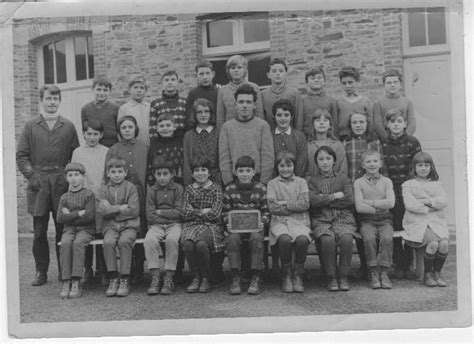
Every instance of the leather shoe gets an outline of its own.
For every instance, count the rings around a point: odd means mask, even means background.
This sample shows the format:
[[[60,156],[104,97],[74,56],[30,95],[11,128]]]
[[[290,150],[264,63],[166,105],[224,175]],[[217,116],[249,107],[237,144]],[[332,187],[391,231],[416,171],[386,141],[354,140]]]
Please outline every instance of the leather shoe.
[[[333,292],[339,291],[339,286],[336,278],[330,278],[330,280],[327,287],[328,291]]]
[[[350,285],[348,280],[347,277],[341,277],[339,280],[339,289],[342,291],[349,291],[350,289]]]
[[[44,272],[37,271],[34,279],[31,284],[33,286],[39,286],[44,285],[47,281],[47,274]]]

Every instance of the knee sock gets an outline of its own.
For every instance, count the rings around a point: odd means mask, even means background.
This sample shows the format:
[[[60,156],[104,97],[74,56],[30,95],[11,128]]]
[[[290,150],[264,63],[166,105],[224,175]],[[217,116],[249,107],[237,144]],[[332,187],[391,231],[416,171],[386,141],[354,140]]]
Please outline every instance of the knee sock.
[[[430,254],[425,251],[424,256],[424,269],[425,273],[429,273],[433,272],[434,262],[435,258],[435,254]]]
[[[444,264],[447,257],[447,253],[443,254],[443,253],[438,252],[435,254],[434,263],[434,272],[440,272]]]

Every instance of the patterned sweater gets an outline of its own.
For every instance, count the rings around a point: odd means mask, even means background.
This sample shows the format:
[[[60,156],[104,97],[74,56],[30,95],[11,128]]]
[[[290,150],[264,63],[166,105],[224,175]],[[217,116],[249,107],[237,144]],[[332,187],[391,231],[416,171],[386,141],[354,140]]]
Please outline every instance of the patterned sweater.
[[[153,185],[156,182],[152,173],[152,166],[153,158],[160,155],[167,157],[173,161],[176,175],[175,181],[181,183],[183,163],[183,138],[178,136],[169,137],[169,138],[162,137],[158,135],[155,140],[152,141],[148,153],[146,173],[146,181],[149,186]]]
[[[61,196],[57,212],[57,222],[65,224],[67,226],[75,226],[76,231],[85,230],[93,234],[95,233],[95,197],[93,192],[86,188],[81,188],[80,190],[74,191],[69,191]],[[70,212],[67,214],[63,213],[62,208],[67,208]],[[85,213],[81,216],[79,216],[79,210],[85,210]]]
[[[167,113],[171,114],[174,118],[176,126],[175,136],[183,137],[185,132],[186,106],[186,98],[180,97],[178,92],[172,95],[168,95],[163,90],[162,97],[158,98],[151,102],[150,107],[150,124],[149,128],[150,134],[150,140],[152,141],[158,137],[159,135],[157,131],[157,120],[160,115]]]

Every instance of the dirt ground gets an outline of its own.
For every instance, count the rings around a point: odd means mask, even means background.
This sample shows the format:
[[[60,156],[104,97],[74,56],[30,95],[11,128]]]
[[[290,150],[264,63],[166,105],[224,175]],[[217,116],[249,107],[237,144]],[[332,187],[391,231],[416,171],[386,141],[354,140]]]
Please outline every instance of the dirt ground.
[[[61,285],[57,280],[56,260],[51,249],[51,261],[48,283],[41,287],[33,287],[29,284],[34,275],[34,262],[31,251],[32,235],[21,235],[19,239],[20,291],[20,314],[22,323],[43,322],[114,320],[145,320],[194,318],[259,317],[264,316],[317,315],[441,311],[456,310],[457,301],[456,288],[455,245],[451,246],[443,274],[448,283],[447,288],[427,288],[418,281],[398,280],[392,279],[393,290],[371,290],[366,282],[352,278],[350,292],[329,293],[325,288],[325,282],[320,276],[318,259],[314,255],[308,258],[306,265],[308,271],[305,285],[306,291],[302,294],[284,294],[279,289],[279,282],[264,281],[262,293],[256,297],[243,294],[235,297],[228,294],[229,282],[212,290],[207,294],[185,294],[187,282],[177,285],[177,291],[172,296],[146,296],[146,290],[148,286],[147,281],[140,286],[132,286],[130,296],[123,298],[106,298],[105,293],[106,288],[97,283],[84,285],[82,298],[74,300],[61,300],[59,296]],[[354,254],[352,274],[355,274],[359,261]],[[54,247],[51,237],[50,244]]]

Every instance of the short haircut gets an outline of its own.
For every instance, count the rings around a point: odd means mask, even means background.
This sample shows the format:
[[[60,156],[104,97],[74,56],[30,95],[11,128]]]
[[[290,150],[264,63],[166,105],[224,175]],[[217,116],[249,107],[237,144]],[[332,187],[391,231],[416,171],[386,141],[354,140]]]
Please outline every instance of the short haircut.
[[[255,168],[255,162],[253,158],[249,156],[240,156],[236,161],[235,166],[235,170],[239,169],[237,168],[249,167],[253,169]]]
[[[428,179],[435,181],[439,180],[439,176],[436,170],[436,168],[433,160],[431,156],[427,153],[422,151],[415,154],[410,164],[409,169],[409,178],[413,179],[414,178],[416,177],[416,164],[421,163],[429,163],[430,165],[430,172],[428,176]]]
[[[343,77],[350,77],[354,78],[355,81],[359,81],[360,80],[360,76],[358,71],[355,67],[349,66],[344,66],[346,67],[342,67],[339,72],[339,78],[341,82]]]
[[[281,110],[289,111],[292,119],[294,116],[294,109],[292,104],[289,100],[285,99],[279,99],[273,104],[272,109],[273,116],[275,116],[278,109],[283,109]]]
[[[195,65],[195,72],[197,73],[200,67],[201,68],[208,68],[212,70],[210,71],[214,71],[215,70],[214,67],[211,62],[205,59],[200,61]]]
[[[383,82],[385,85],[386,78],[391,77],[397,77],[401,83],[402,80],[402,76],[401,73],[397,70],[392,69],[384,72],[382,76]]]
[[[76,162],[72,162],[67,164],[64,170],[65,175],[66,174],[71,171],[75,171],[81,173],[83,176],[85,173],[85,167],[80,163]]]
[[[296,158],[294,154],[290,152],[286,151],[281,151],[276,155],[275,162],[275,167],[278,168],[278,166],[282,161],[287,164],[287,163],[291,162],[295,167],[296,163]]]
[[[176,171],[174,163],[170,158],[163,155],[158,155],[153,158],[152,163],[152,171],[153,175],[158,169],[168,169],[171,174],[177,173],[176,172]]]
[[[402,117],[406,122],[407,120],[407,116],[405,112],[399,109],[390,109],[390,110],[386,112],[385,116],[386,120],[387,123],[392,120],[394,120],[399,117]]]
[[[112,158],[106,162],[106,169],[107,173],[111,168],[123,168],[126,172],[127,170],[127,164],[126,160],[121,157],[117,156]]]
[[[333,132],[334,128],[333,122],[334,123],[333,119],[331,115],[327,109],[317,109],[314,113],[311,118],[311,123],[313,127],[313,132],[314,130],[314,121],[321,118],[321,117],[326,118],[328,119],[330,123],[330,127],[327,133],[327,136],[331,138],[335,139]]]
[[[138,135],[139,131],[139,129],[136,118],[130,115],[127,115],[120,118],[117,123],[117,127],[118,135],[121,137],[119,138],[123,138],[121,134],[120,129],[121,125],[126,121],[131,121],[135,126],[135,139]]]
[[[236,101],[238,97],[238,95],[243,94],[247,94],[252,95],[254,103],[257,99],[257,93],[254,88],[250,85],[246,83],[238,87],[234,94],[234,97]]]
[[[216,117],[214,105],[207,99],[203,98],[197,98],[193,104],[193,114],[194,122],[196,123],[196,127],[198,123],[196,113],[198,105],[199,106],[208,107],[210,112],[210,116],[209,123],[211,125],[215,125],[216,123]]]
[[[198,156],[194,156],[192,160],[190,165],[191,169],[191,172],[194,172],[195,169],[200,167],[207,168],[210,172],[212,164],[209,158],[205,156],[199,155]]]
[[[61,91],[59,87],[55,85],[43,85],[39,90],[39,96],[40,100],[43,100],[45,92],[47,91],[52,95],[59,95],[59,99],[61,100]]]
[[[162,76],[162,80],[167,76],[173,76],[173,75],[177,77],[175,78],[179,80],[179,77],[176,71],[174,70],[167,70],[167,72],[166,70]]]
[[[144,85],[145,89],[148,89],[148,84],[144,76],[140,75],[138,76],[136,76],[131,79],[130,80],[128,84],[129,89],[130,88],[135,84],[139,83]]]
[[[110,91],[112,88],[112,84],[111,82],[106,76],[102,75],[97,75],[93,80],[92,88],[94,89],[97,85],[107,87]]]
[[[382,159],[382,154],[377,150],[369,148],[369,149],[362,153],[360,162],[364,162],[365,159],[370,156],[374,156],[377,155],[381,161]]]
[[[314,157],[314,161],[316,164],[317,166],[317,159],[320,152],[325,152],[333,157],[334,163],[337,161],[336,154],[334,150],[329,146],[322,146],[315,152]]]
[[[233,55],[227,60],[226,65],[226,73],[228,78],[231,79],[230,72],[229,74],[229,69],[233,66],[240,64],[242,64],[245,70],[244,77],[246,77],[247,73],[248,65],[248,61],[241,55]]]
[[[283,59],[279,58],[274,58],[273,60],[272,58],[267,67],[267,72],[269,72],[270,71],[272,66],[278,64],[280,64],[284,66],[286,72],[287,70],[288,72],[288,68],[286,63]]]
[[[160,115],[159,115],[157,119],[157,123],[160,123],[167,120],[171,121],[171,122],[175,123],[175,119],[173,115],[170,113],[164,113]]]
[[[82,127],[83,131],[84,132],[85,132],[90,128],[96,131],[103,133],[104,130],[103,125],[100,121],[92,120],[87,120],[89,121],[85,121]]]
[[[323,75],[324,80],[326,80],[326,76],[324,70],[322,66],[318,66],[312,68],[305,73],[305,81],[307,84],[309,76],[314,76],[319,74]]]

